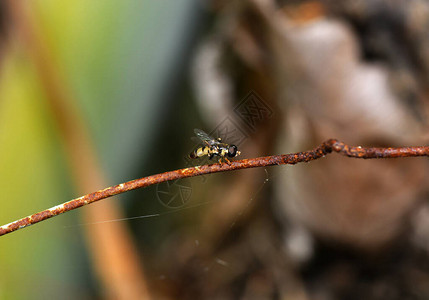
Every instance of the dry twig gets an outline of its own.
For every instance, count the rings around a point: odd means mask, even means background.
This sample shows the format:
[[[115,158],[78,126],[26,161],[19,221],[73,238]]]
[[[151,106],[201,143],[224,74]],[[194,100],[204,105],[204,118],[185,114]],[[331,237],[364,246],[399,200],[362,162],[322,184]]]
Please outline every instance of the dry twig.
[[[134,180],[123,183],[80,197],[43,211],[34,214],[7,224],[0,227],[0,236],[42,221],[58,215],[109,197],[135,189],[145,187],[167,181],[207,174],[242,169],[288,164],[294,164],[302,162],[307,162],[321,158],[332,152],[336,152],[349,157],[366,159],[429,156],[429,146],[392,148],[374,148],[352,147],[334,139],[330,139],[313,150],[290,154],[278,155],[233,161],[229,164],[215,164],[199,166],[171,171]]]

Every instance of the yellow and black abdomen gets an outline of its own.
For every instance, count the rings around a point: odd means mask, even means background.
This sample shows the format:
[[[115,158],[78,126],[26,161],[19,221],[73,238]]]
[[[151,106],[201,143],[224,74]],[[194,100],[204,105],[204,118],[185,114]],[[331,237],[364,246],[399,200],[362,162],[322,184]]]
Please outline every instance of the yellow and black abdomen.
[[[196,149],[191,153],[190,153],[189,157],[193,159],[198,158],[205,156],[207,156],[211,157],[215,154],[211,148],[207,146],[201,146],[203,147],[199,147]]]

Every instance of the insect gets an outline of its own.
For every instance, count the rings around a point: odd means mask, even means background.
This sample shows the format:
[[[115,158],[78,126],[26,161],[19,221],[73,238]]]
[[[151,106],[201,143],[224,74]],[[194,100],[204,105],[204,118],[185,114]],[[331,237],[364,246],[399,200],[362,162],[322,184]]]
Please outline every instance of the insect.
[[[193,129],[197,137],[198,142],[203,143],[199,147],[192,152],[189,156],[193,159],[199,158],[207,155],[211,160],[215,156],[219,156],[219,163],[222,163],[222,158],[226,160],[229,163],[228,157],[233,158],[241,154],[236,145],[230,145],[222,142],[221,138],[214,138],[210,136],[202,130],[198,129]]]

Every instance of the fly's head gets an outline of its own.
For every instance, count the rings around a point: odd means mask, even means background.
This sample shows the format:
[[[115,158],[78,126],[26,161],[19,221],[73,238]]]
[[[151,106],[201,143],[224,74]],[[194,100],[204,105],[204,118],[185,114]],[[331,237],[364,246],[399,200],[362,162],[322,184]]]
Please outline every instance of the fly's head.
[[[228,149],[228,151],[227,156],[231,158],[233,158],[240,155],[242,153],[238,150],[237,146],[233,145],[230,145]]]

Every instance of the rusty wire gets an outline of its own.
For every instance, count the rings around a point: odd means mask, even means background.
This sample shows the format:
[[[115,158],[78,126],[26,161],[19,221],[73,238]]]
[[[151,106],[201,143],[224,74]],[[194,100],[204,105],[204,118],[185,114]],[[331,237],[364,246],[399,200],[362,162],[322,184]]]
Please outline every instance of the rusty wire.
[[[132,190],[145,187],[167,181],[213,173],[243,169],[288,164],[294,164],[302,162],[309,162],[323,157],[332,152],[336,152],[348,157],[366,159],[429,156],[429,146],[390,148],[366,148],[349,146],[335,139],[330,139],[320,145],[313,150],[290,154],[269,156],[249,159],[245,159],[228,163],[205,165],[176,170],[150,176],[126,182],[97,191],[69,201],[62,204],[15,221],[0,227],[0,236],[10,233],[45,220],[58,215],[112,196]]]

